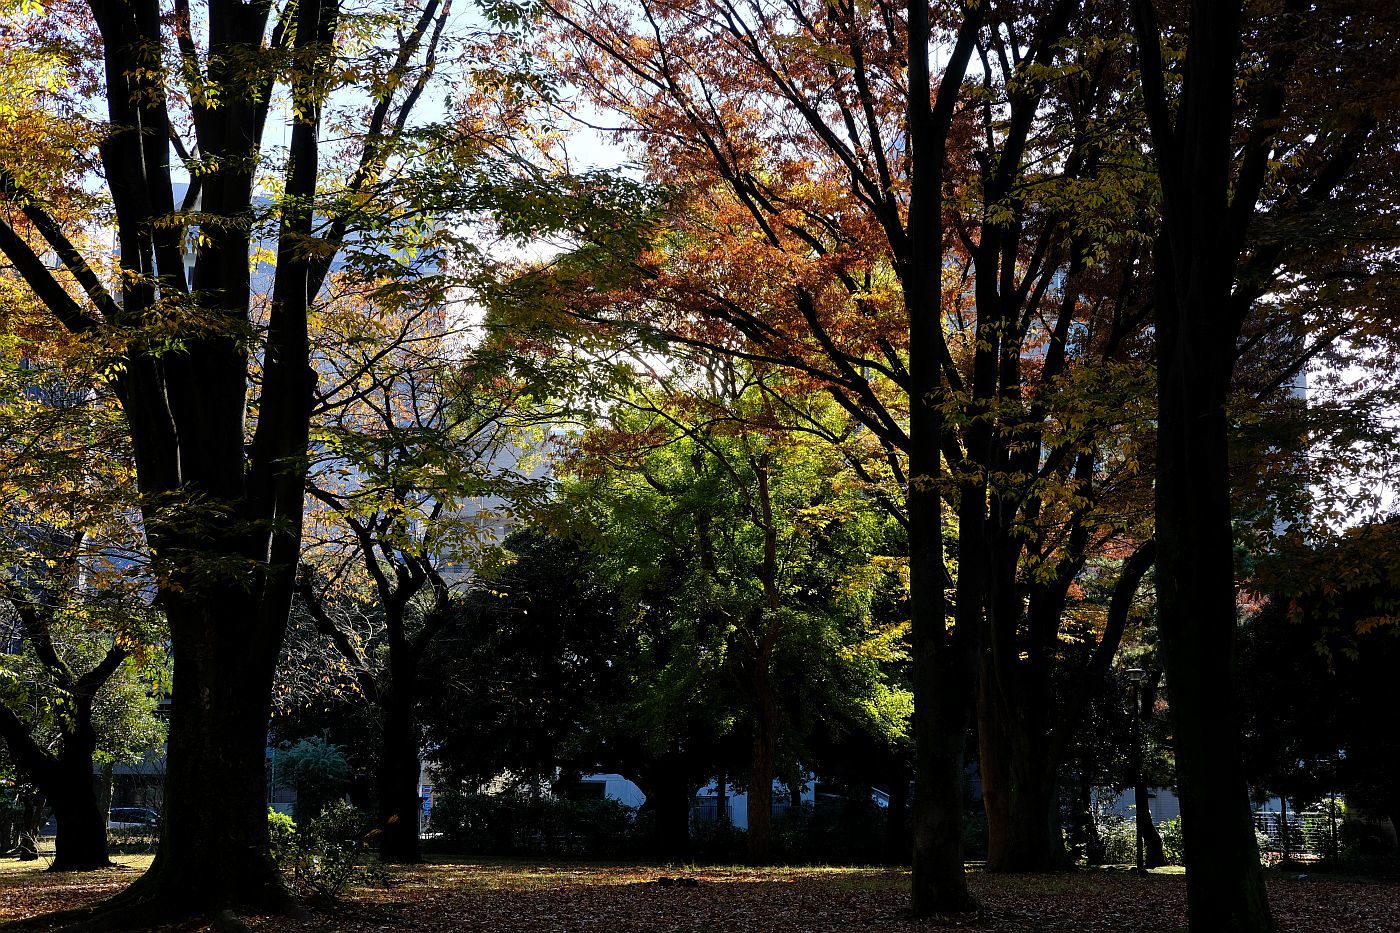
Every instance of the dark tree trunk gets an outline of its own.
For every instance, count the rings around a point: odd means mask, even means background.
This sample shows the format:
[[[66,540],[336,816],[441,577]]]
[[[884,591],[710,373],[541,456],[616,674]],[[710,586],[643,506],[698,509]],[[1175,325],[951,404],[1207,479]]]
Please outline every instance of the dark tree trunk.
[[[106,811],[99,798],[94,778],[93,751],[96,743],[71,738],[65,745],[64,754],[59,758],[49,794],[56,822],[55,859],[50,867],[51,871],[82,871],[103,868],[109,866]]]
[[[171,698],[165,794],[160,844],[154,864],[137,882],[104,905],[104,922],[117,927],[158,923],[164,918],[218,914],[225,911],[295,912],[294,904],[269,853],[266,748],[273,673],[280,641],[281,625],[249,624],[259,609],[246,592],[234,589],[218,596],[206,590],[196,599],[170,598],[165,605],[173,633],[174,673]]]
[[[915,733],[916,741],[916,763],[913,811],[914,815],[913,908],[916,915],[967,911],[977,906],[967,889],[963,860],[963,784],[965,780],[965,744],[971,716],[971,696],[975,680],[973,655],[945,649],[939,656],[922,664],[923,682],[916,687]]]
[[[105,815],[91,787],[92,781],[90,773],[87,777],[88,792],[85,796],[79,787],[72,787],[54,798],[53,809],[56,822],[55,859],[49,869],[56,872],[94,870],[109,866],[107,828]]]
[[[1140,779],[1134,789],[1135,823],[1137,832],[1143,841],[1144,859],[1144,867],[1151,869],[1167,865],[1162,839],[1150,812],[1150,800],[1148,788],[1144,779]]]
[[[379,770],[380,828],[379,853],[383,861],[395,863],[416,863],[421,861],[419,818],[422,803],[419,791],[421,764],[417,730],[414,719],[414,702],[408,673],[399,670],[394,678],[384,702],[383,731]]]
[[[983,652],[978,697],[978,733],[983,802],[987,820],[987,870],[995,872],[1042,872],[1064,870],[1068,862],[1061,826],[1059,787],[1063,745],[1053,726],[1054,697],[1048,673],[1055,659],[1053,637],[1059,626],[1061,600],[1032,599],[1029,613],[1023,609],[1017,577],[1020,546],[1002,515],[996,517],[988,533],[995,539],[993,577],[988,586],[988,640]]]
[[[1205,294],[1191,294],[1177,315],[1159,314],[1159,432],[1156,498],[1158,623],[1169,692],[1188,881],[1188,901],[1193,930],[1235,933],[1261,933],[1272,930],[1249,803],[1234,690],[1236,603],[1227,446],[1226,392],[1234,341],[1204,339],[1216,310]],[[1217,284],[1229,295],[1229,279]],[[1211,249],[1209,242],[1191,248]]]
[[[42,799],[47,799],[54,812],[56,827],[54,871],[83,871],[109,866],[106,830],[106,810],[99,799],[95,782],[93,757],[96,746],[96,736],[91,723],[91,698],[89,681],[81,680],[72,686],[69,726],[61,733],[57,756],[38,746],[28,731],[8,709],[0,711],[0,725],[12,758],[42,796],[35,819],[42,815]],[[98,685],[107,679],[97,672]]]
[[[911,907],[916,916],[970,910],[976,906],[968,890],[963,861],[962,828],[965,743],[973,706],[980,624],[959,616],[954,632],[948,631],[942,534],[942,445],[945,427],[940,406],[944,398],[942,364],[944,318],[941,297],[943,243],[942,184],[948,137],[967,64],[972,54],[986,3],[967,7],[935,96],[930,73],[931,41],[928,4],[922,0],[907,3],[909,100],[907,118],[911,166],[906,247],[899,269],[909,327],[908,377],[910,410],[906,502],[909,542],[910,604],[915,773]]]
[[[771,859],[771,834],[776,733],[776,712],[767,684],[766,662],[755,689],[754,733],[752,742],[747,804],[747,852],[751,864],[765,864]]]
[[[1191,929],[1197,933],[1269,933],[1273,930],[1250,810],[1234,684],[1237,618],[1226,404],[1234,371],[1237,340],[1250,302],[1234,294],[1236,268],[1265,175],[1236,177],[1236,94],[1242,35],[1240,0],[1194,0],[1191,6],[1182,84],[1169,98],[1155,10],[1150,0],[1135,0],[1133,9],[1140,67],[1155,162],[1162,190],[1162,227],[1154,247],[1158,405],[1155,497],[1158,624],[1170,701]],[[1248,145],[1247,161],[1263,165],[1271,129]]]
[[[988,695],[991,678],[984,674],[980,703],[979,736],[983,801],[987,818],[988,845],[987,870],[997,872],[1042,872],[1063,870],[1069,864],[1062,833],[1059,793],[1059,763],[1051,760],[1050,741],[1043,731],[1026,730],[1021,722],[1004,714],[1002,704]]]
[[[895,768],[891,777],[886,819],[883,860],[889,865],[903,865],[909,863],[911,842],[907,825],[909,814],[909,774],[902,768]]]
[[[690,809],[693,786],[681,770],[663,765],[647,783],[643,790],[647,795],[645,806],[654,814],[653,843],[655,853],[659,858],[677,860],[688,857],[690,850]]]

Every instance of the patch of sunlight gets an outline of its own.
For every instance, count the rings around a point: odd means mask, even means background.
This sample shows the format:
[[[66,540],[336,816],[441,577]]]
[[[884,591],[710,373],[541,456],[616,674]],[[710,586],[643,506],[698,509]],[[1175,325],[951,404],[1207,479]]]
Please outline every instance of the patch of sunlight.
[[[14,858],[0,858],[0,879],[6,882],[16,879],[35,880],[35,876],[46,871],[50,864],[50,859],[42,857],[34,861],[20,861]],[[104,871],[143,872],[148,868],[154,859],[153,854],[116,854],[111,857],[113,867]],[[50,876],[56,879],[67,878],[81,878],[84,873],[67,874]]]

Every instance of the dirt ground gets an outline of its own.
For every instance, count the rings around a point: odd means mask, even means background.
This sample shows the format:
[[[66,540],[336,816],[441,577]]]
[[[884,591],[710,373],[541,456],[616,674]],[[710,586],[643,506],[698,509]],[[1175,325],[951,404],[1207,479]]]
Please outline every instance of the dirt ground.
[[[971,883],[984,908],[982,915],[917,922],[905,914],[907,871],[861,868],[788,868],[771,870],[594,864],[556,865],[513,861],[435,862],[392,871],[387,885],[356,888],[339,907],[314,911],[309,919],[248,918],[256,930],[270,931],[458,930],[497,933],[631,933],[635,931],[696,931],[700,933],[808,933],[875,931],[891,933],[959,927],[1002,933],[1146,933],[1180,930],[1184,924],[1184,876],[1177,870],[1142,877],[1114,870],[1031,876],[972,875]],[[1272,872],[1269,883],[1270,899],[1282,933],[1400,933],[1400,884]],[[149,859],[136,857],[120,868],[80,875],[51,875],[33,863],[0,862],[0,920],[18,919],[42,912],[94,902],[130,882]],[[660,884],[662,878],[695,878],[695,885]]]

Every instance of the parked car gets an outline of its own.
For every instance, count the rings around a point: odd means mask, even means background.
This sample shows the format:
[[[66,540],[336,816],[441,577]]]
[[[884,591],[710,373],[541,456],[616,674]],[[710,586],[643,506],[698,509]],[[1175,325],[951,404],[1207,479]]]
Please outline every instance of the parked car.
[[[153,832],[159,827],[159,815],[154,809],[133,807],[112,808],[109,812],[108,831],[123,833],[130,833]]]

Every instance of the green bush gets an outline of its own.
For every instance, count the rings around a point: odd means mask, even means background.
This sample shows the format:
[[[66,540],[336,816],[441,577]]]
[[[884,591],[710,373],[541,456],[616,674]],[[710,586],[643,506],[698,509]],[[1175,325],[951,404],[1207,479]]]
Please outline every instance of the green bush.
[[[1179,816],[1162,822],[1157,825],[1158,831],[1162,838],[1164,853],[1169,863],[1178,865],[1182,864],[1183,852],[1182,844],[1181,821]]]
[[[1338,829],[1338,846],[1337,857],[1326,864],[1326,868],[1378,877],[1400,877],[1400,856],[1378,820],[1370,819],[1347,810],[1344,814]]]
[[[722,823],[715,821],[692,821],[691,849],[697,861],[723,864],[742,862],[746,855],[747,835],[745,830],[728,822]]]
[[[296,789],[295,819],[303,824],[312,821],[332,802],[344,795],[351,782],[351,768],[345,755],[339,747],[314,736],[276,751],[273,756],[273,769],[283,783]]]
[[[327,903],[337,902],[349,886],[356,881],[374,882],[383,880],[383,871],[373,857],[369,844],[375,833],[366,817],[348,803],[336,802],[326,807],[321,814],[300,828],[288,817],[275,811],[269,811],[269,829],[272,836],[272,853],[297,893],[309,901]]]
[[[440,835],[440,847],[462,854],[622,856],[634,850],[633,810],[612,799],[578,801],[521,792],[490,794],[443,790],[436,796],[432,812],[432,831]]]
[[[295,844],[297,827],[291,816],[269,807],[268,815],[269,831],[271,843],[271,853],[274,859],[279,865],[284,864],[292,846]]]
[[[868,801],[825,800],[817,804],[805,803],[790,807],[773,820],[772,853],[775,860],[792,864],[877,864],[883,860],[887,817],[887,811]]]
[[[432,811],[432,846],[442,851],[466,855],[542,855],[610,858],[643,856],[654,851],[654,815],[648,811],[636,812],[612,799],[577,801],[518,791],[498,794],[485,794],[439,788]],[[791,807],[773,819],[771,851],[774,861],[799,864],[879,864],[884,858],[887,812],[871,804],[832,801]],[[733,863],[746,855],[746,831],[729,824],[692,820],[690,857],[708,863]],[[971,852],[985,847],[985,824],[973,816]]]
[[[986,859],[988,849],[988,830],[985,810],[980,806],[973,810],[965,810],[962,828],[964,856],[969,859]]]
[[[1136,860],[1136,825],[1135,818],[1110,815],[1100,821],[1098,828],[1103,849],[1104,864],[1134,864]],[[1180,817],[1157,823],[1158,832],[1162,839],[1164,854],[1170,864],[1180,864],[1182,857],[1181,830]]]
[[[1134,820],[1116,815],[1109,815],[1099,824],[1099,833],[1102,846],[1103,856],[1105,864],[1121,864],[1136,863],[1136,829]]]

